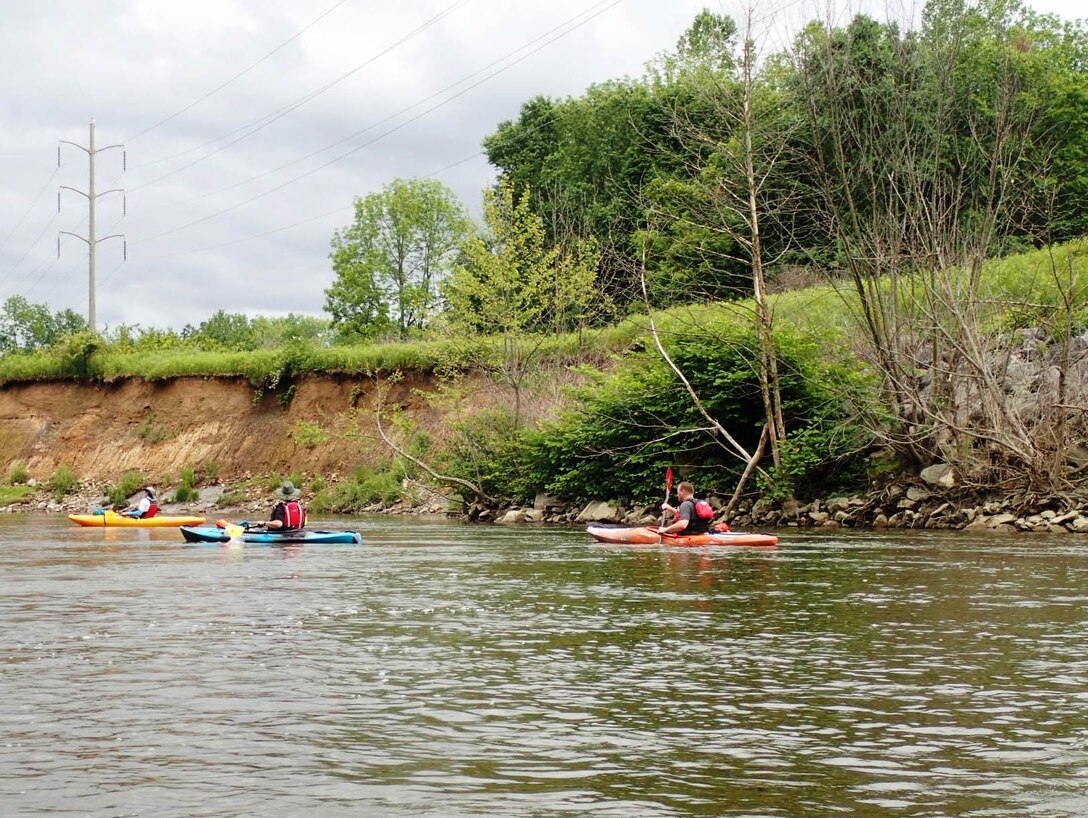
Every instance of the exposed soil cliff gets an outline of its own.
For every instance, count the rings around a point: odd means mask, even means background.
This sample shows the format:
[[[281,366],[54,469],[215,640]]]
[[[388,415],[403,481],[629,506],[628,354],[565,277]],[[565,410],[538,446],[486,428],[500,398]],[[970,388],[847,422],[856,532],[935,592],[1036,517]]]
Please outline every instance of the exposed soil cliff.
[[[260,395],[244,378],[185,378],[152,382],[130,379],[111,384],[40,383],[12,384],[0,388],[0,466],[5,474],[15,463],[25,464],[31,477],[43,481],[64,463],[82,480],[113,480],[128,470],[138,470],[153,478],[177,474],[184,468],[201,469],[214,463],[223,478],[230,479],[245,475],[303,472],[328,476],[391,457],[376,430],[374,411],[380,390],[383,406],[400,408],[419,430],[441,440],[449,417],[508,400],[502,388],[480,377],[438,400],[431,400],[435,384],[417,376],[391,382],[362,377],[309,376],[299,380],[289,401],[273,394]]]

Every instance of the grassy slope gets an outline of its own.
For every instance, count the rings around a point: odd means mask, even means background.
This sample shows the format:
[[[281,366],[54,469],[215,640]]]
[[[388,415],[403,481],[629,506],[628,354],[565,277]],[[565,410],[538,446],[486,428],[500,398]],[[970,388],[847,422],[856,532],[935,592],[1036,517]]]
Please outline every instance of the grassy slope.
[[[97,380],[110,381],[129,376],[152,380],[186,376],[243,376],[258,384],[274,381],[282,375],[306,372],[366,374],[392,372],[398,370],[427,372],[445,366],[472,368],[497,357],[501,348],[501,339],[463,339],[318,348],[306,347],[245,352],[203,351],[180,347],[143,351],[120,351],[107,347],[91,356],[86,375]],[[993,321],[1027,324],[1044,320],[1050,307],[1060,302],[1062,288],[1074,281],[1072,303],[1088,304],[1088,239],[1002,259],[989,264],[984,271],[982,294]],[[857,296],[846,286],[823,285],[779,294],[774,299],[775,320],[816,336],[831,351],[848,349],[848,328],[855,323],[850,314],[857,308]],[[664,338],[715,331],[727,336],[751,325],[752,305],[750,300],[672,309],[654,314],[657,326]],[[565,360],[607,355],[646,339],[648,323],[645,315],[634,315],[611,327],[577,336],[544,339],[541,351],[546,359]],[[0,383],[73,378],[71,361],[53,350],[26,355],[18,354],[0,357]],[[1083,319],[1088,319],[1088,307],[1081,307]]]

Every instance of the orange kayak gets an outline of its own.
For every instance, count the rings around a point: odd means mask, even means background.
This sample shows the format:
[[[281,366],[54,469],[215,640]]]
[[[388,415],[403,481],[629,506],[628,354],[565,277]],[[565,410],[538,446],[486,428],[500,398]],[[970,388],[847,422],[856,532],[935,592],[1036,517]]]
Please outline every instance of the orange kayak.
[[[598,526],[589,526],[586,531],[595,541],[613,544],[661,544],[669,546],[729,546],[772,547],[777,545],[779,538],[775,535],[737,532],[699,534],[686,536],[660,535],[656,526],[648,526],[629,528],[614,528]]]

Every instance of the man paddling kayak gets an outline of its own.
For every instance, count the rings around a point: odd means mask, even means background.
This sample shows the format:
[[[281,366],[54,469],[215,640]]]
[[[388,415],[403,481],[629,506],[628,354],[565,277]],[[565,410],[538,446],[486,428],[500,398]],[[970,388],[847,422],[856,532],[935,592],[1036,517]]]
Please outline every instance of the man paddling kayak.
[[[659,528],[660,535],[679,534],[690,535],[706,533],[709,529],[710,520],[702,518],[696,511],[696,502],[694,498],[694,488],[692,483],[685,481],[677,485],[677,494],[680,502],[677,508],[672,507],[667,501],[662,504],[662,511],[673,515],[675,521],[669,525]]]
[[[300,501],[302,491],[294,486],[291,481],[287,480],[272,493],[279,501],[273,508],[270,520],[264,524],[264,528],[274,531],[282,530],[284,531],[303,529],[306,523],[306,516],[304,508]]]

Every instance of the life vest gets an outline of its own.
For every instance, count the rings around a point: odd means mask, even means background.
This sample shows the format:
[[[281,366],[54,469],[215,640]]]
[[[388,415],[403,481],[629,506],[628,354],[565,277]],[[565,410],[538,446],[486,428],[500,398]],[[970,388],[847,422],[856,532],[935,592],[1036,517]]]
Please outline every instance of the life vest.
[[[142,515],[144,519],[150,518],[155,516],[160,509],[153,499],[147,511]]]
[[[282,520],[284,529],[297,529],[305,526],[306,518],[304,507],[300,502],[296,500],[286,501],[280,503],[283,509],[283,518]]]
[[[714,515],[714,511],[707,501],[690,499],[682,502],[674,512],[674,520],[681,520],[680,509],[684,503],[691,503],[693,507],[693,512],[687,527],[681,532],[677,532],[681,535],[705,533],[710,529],[708,524]]]

